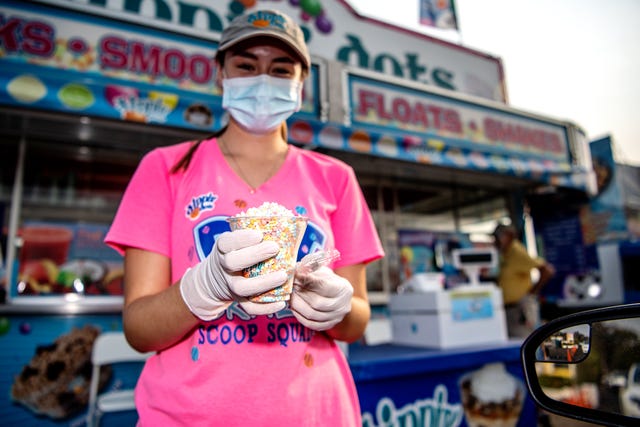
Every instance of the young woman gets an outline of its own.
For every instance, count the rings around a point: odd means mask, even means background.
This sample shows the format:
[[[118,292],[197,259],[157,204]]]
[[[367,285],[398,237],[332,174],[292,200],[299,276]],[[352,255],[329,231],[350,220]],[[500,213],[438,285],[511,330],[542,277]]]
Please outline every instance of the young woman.
[[[333,158],[288,145],[285,120],[299,108],[303,81],[309,72],[310,60],[301,29],[290,18],[276,11],[259,11],[236,18],[223,33],[216,59],[224,106],[229,114],[229,124],[211,139],[155,149],[144,157],[129,185],[105,241],[125,255],[125,304],[123,314],[124,329],[129,342],[140,351],[158,351],[146,364],[136,388],[136,403],[142,426],[201,425],[361,426],[360,407],[348,364],[334,340],[352,342],[361,337],[371,314],[366,292],[365,264],[384,255],[373,223],[352,168]],[[241,277],[240,270],[277,254],[278,244],[263,240],[260,231],[230,231],[225,218],[266,202],[276,202],[291,210],[301,211],[310,219],[304,237],[310,251],[336,248],[342,256],[333,265],[296,277],[296,287],[289,302],[255,303],[247,298],[280,286],[287,278],[282,270],[252,279]]]

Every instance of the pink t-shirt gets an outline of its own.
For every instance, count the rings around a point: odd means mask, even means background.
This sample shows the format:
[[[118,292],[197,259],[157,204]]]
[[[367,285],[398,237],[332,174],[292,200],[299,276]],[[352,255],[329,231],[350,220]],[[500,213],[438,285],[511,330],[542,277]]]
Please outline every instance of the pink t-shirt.
[[[209,322],[202,322],[192,335],[171,348],[157,354],[146,363],[136,389],[136,403],[142,426],[162,426],[177,425],[200,426],[220,425],[231,426],[361,426],[361,420],[357,393],[346,359],[333,340],[325,334],[312,331],[299,323],[288,309],[270,316],[250,316],[233,303],[222,318]],[[189,143],[156,149],[145,156],[129,184],[105,242],[120,251],[127,247],[137,247],[171,257],[172,283],[177,282],[187,268],[198,263],[211,252],[216,236],[228,230],[227,217],[266,202],[276,202],[310,219],[298,256],[324,248],[337,248],[342,255],[333,267],[371,261],[384,255],[368,209],[352,169],[334,158],[291,146],[284,164],[271,179],[254,192],[233,172],[222,155],[215,139],[203,142],[196,151],[186,172],[171,174],[170,170],[189,148]]]

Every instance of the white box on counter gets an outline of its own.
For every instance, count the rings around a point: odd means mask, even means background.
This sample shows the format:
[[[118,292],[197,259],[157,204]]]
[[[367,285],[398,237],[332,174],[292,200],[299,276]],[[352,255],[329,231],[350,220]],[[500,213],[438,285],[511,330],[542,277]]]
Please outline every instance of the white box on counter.
[[[396,344],[423,347],[446,348],[507,341],[507,331],[501,290],[493,284],[482,284],[460,286],[450,290],[437,290],[425,292],[410,292],[391,295],[389,306],[392,327],[392,342]]]

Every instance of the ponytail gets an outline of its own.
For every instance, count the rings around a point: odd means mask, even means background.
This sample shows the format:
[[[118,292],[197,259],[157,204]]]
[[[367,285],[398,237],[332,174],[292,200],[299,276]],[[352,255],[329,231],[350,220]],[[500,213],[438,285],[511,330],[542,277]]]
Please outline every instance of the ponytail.
[[[218,137],[223,134],[226,129],[226,126],[205,137],[194,141],[188,150],[172,168],[170,172],[173,174],[183,171],[187,170],[195,152],[202,142],[209,139],[213,138]]]

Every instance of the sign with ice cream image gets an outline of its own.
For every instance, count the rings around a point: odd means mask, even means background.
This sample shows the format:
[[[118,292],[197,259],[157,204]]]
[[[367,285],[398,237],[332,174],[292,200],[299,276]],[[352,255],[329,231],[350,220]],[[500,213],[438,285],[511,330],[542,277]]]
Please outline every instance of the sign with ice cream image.
[[[469,427],[515,427],[518,422],[524,401],[525,393],[523,382],[506,371],[504,364],[500,363],[489,363],[480,369],[463,376],[460,382],[461,399],[465,414],[466,421]]]
[[[490,362],[459,377],[457,384],[441,383],[436,385],[431,393],[424,391],[425,397],[399,407],[391,397],[383,397],[378,400],[374,411],[363,413],[363,427],[403,426],[422,427],[455,427],[459,426],[478,427],[516,427],[520,418],[525,399],[525,390],[523,380],[508,372],[503,362]]]

